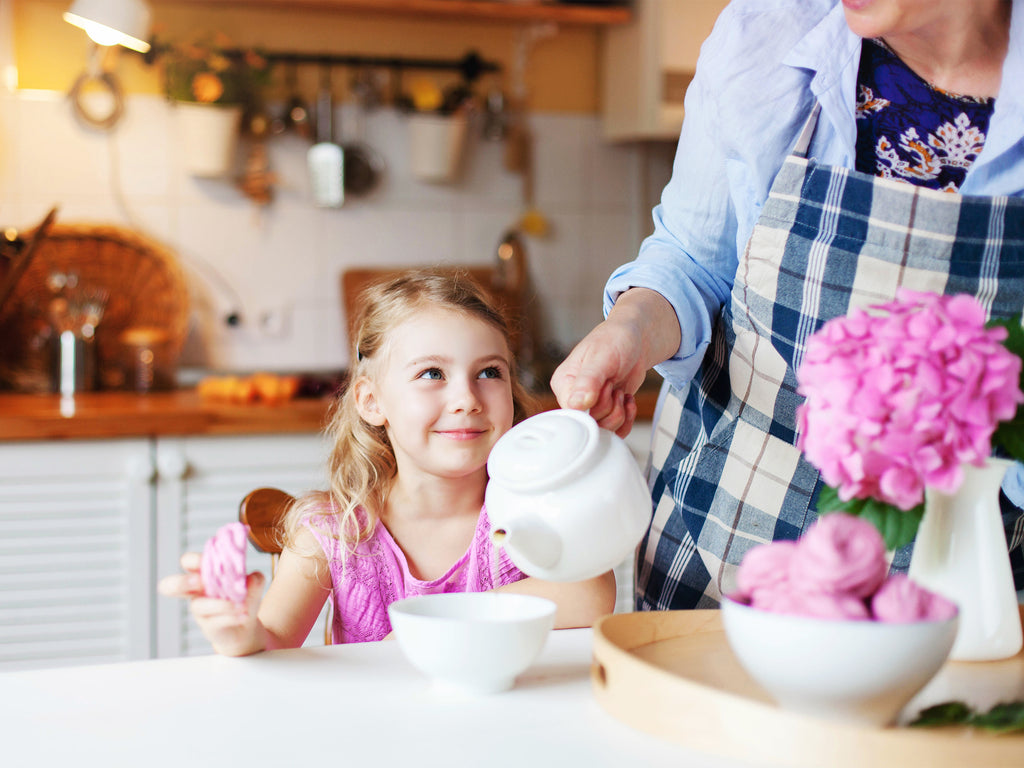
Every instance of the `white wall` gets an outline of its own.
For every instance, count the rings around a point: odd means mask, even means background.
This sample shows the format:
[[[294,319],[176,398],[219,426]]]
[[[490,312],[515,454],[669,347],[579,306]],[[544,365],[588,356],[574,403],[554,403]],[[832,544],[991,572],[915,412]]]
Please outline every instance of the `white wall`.
[[[341,368],[348,364],[338,280],[347,266],[490,262],[500,237],[522,212],[521,178],[503,169],[504,145],[472,138],[460,183],[440,186],[415,181],[408,168],[405,118],[390,108],[373,111],[365,119],[365,140],[385,157],[388,173],[382,186],[366,198],[348,200],[341,210],[321,210],[312,206],[305,169],[306,143],[290,135],[269,142],[272,169],[280,179],[273,204],[261,210],[227,182],[192,178],[182,170],[172,108],[159,96],[130,96],[122,122],[109,134],[78,124],[63,93],[5,91],[0,86],[0,226],[33,227],[53,204],[61,206],[58,221],[114,223],[134,227],[176,251],[189,277],[194,309],[193,333],[183,366],[221,370],[317,370]],[[535,204],[553,223],[550,238],[526,240],[531,276],[539,294],[547,336],[567,349],[601,318],[601,286],[613,267],[631,258],[650,227],[649,209],[670,173],[672,150],[670,145],[614,146],[601,142],[599,118],[590,115],[536,114],[530,121],[536,140]],[[239,328],[229,328],[221,318],[236,303],[245,320]],[[268,313],[284,323],[280,329],[263,327],[259,319]],[[353,119],[348,107],[339,110],[342,136]]]

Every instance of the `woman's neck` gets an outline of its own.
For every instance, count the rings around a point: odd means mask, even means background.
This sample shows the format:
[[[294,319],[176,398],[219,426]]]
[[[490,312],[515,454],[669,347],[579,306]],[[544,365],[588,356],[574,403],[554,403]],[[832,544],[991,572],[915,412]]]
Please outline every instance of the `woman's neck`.
[[[996,97],[1001,83],[1002,67],[1008,48],[1011,8],[1011,0],[974,0],[958,5],[959,13],[944,12],[942,17],[909,31],[895,31],[884,36],[885,43],[917,74],[937,88],[958,94],[982,97]]]

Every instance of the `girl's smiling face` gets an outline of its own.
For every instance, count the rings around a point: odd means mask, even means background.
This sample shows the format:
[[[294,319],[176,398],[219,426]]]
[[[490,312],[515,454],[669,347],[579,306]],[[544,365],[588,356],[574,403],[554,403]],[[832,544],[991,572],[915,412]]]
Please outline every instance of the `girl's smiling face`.
[[[446,478],[460,478],[479,473],[485,478],[487,457],[498,438],[513,425],[513,405],[510,374],[510,349],[501,331],[480,319],[450,310],[433,308],[420,311],[391,330],[372,379],[368,378],[354,383],[360,415],[369,423],[385,427],[397,459],[399,475],[404,483],[413,472]]]

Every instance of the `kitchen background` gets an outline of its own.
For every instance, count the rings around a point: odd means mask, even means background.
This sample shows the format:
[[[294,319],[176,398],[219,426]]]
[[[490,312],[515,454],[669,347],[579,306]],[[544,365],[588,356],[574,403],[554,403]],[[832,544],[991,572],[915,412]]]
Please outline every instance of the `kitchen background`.
[[[267,140],[274,199],[261,206],[237,187],[246,145],[228,177],[208,180],[190,174],[176,107],[164,97],[159,66],[148,66],[138,54],[115,49],[110,65],[126,90],[123,118],[109,132],[81,123],[67,94],[91,59],[91,44],[82,31],[61,20],[73,0],[0,0],[0,227],[32,228],[56,205],[59,224],[109,224],[140,232],[172,254],[185,272],[192,311],[179,382],[193,384],[211,372],[337,372],[348,365],[341,275],[349,269],[429,264],[496,265],[499,242],[532,205],[549,224],[548,233],[522,235],[539,337],[556,361],[600,319],[602,285],[613,268],[632,257],[651,226],[650,210],[668,177],[681,117],[681,100],[703,38],[726,0],[633,0],[627,12],[614,5],[487,0],[151,0],[154,35],[185,44],[220,31],[237,47],[314,54],[460,59],[472,49],[502,69],[475,82],[477,95],[524,93],[526,123],[533,136],[533,199],[528,201],[523,174],[507,169],[508,142],[483,139],[478,111],[467,143],[462,173],[450,183],[425,183],[410,168],[409,115],[386,104],[367,111],[360,132],[350,70],[333,70],[336,139],[360,138],[383,156],[387,171],[379,187],[332,210],[315,206],[306,165],[311,141],[286,133]],[[0,670],[208,653],[210,649],[182,602],[156,598],[155,579],[176,570],[183,551],[198,551],[217,528],[236,517],[239,501],[253,489],[270,484],[295,494],[323,485],[323,399],[299,398],[277,405],[211,406],[190,392],[120,397],[114,393],[57,400],[2,392],[0,404]],[[638,458],[645,457],[653,398],[646,391],[647,413],[629,437]],[[297,84],[308,104],[317,93],[318,67],[304,64],[297,72]],[[266,94],[268,106],[289,96],[286,67],[276,70]],[[631,563],[618,567],[620,609],[631,606]],[[270,573],[268,555],[249,551],[249,568]],[[14,351],[25,336],[0,333],[0,353]],[[47,267],[32,284],[53,305]],[[104,112],[103,94],[85,94],[90,112]],[[113,299],[95,337],[112,328]],[[427,71],[443,88],[451,85],[450,73]],[[115,278],[123,273],[96,259]]]
[[[162,96],[158,67],[146,66],[138,55],[123,50],[114,64],[127,93],[123,119],[107,133],[77,121],[66,92],[90,60],[90,43],[82,31],[61,21],[71,0],[0,0],[0,225],[28,228],[36,224],[53,205],[59,206],[58,222],[101,222],[130,227],[162,243],[176,255],[187,275],[192,306],[191,330],[181,363],[184,371],[333,370],[348,365],[339,275],[350,267],[495,263],[497,243],[526,210],[523,175],[505,169],[505,143],[481,136],[482,112],[473,117],[461,175],[451,184],[418,181],[409,167],[408,115],[386,104],[362,113],[362,138],[385,159],[385,178],[367,197],[348,197],[340,209],[314,207],[305,161],[310,142],[288,133],[268,140],[269,164],[277,179],[271,204],[260,206],[245,196],[230,179],[199,179],[186,173],[172,105]],[[221,2],[206,4],[154,0],[154,28],[164,39],[189,41],[204,33],[223,32],[236,44],[278,51],[460,58],[470,49],[502,66],[500,75],[484,74],[474,86],[478,95],[524,87],[534,155],[533,205],[551,225],[547,235],[523,237],[543,340],[557,358],[601,319],[602,284],[613,268],[632,257],[650,228],[650,210],[671,170],[672,139],[614,144],[604,139],[601,106],[602,40],[609,26],[413,17],[330,7],[290,9],[267,3]],[[360,117],[349,88],[354,72],[336,67],[333,74],[337,137],[353,138]],[[308,103],[315,99],[317,67],[298,69],[298,82]],[[270,104],[286,99],[285,67],[277,66],[267,96]],[[237,311],[242,321],[233,327],[225,319]]]

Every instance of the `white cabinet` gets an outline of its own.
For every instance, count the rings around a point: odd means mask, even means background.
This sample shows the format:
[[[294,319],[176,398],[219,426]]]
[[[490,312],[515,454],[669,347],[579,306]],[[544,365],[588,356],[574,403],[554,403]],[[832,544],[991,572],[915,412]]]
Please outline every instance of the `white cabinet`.
[[[156,579],[177,570],[181,553],[199,549],[216,528],[237,518],[238,503],[249,490],[267,484],[296,494],[325,486],[324,466],[328,448],[321,434],[277,435],[0,443],[0,671],[74,664],[96,663],[210,652],[181,601],[156,597]],[[250,548],[249,565],[270,575],[269,558]]]
[[[635,0],[633,20],[627,24],[602,29],[602,104],[604,137],[611,141],[644,140],[677,140],[683,120],[683,98],[694,73],[700,48],[728,0]]]
[[[152,654],[152,609],[155,598],[151,587],[149,545],[152,533],[152,466],[150,441],[145,439],[0,444],[0,670],[149,658]]]

